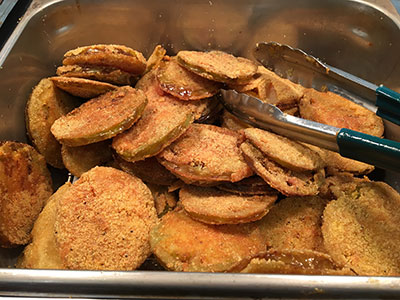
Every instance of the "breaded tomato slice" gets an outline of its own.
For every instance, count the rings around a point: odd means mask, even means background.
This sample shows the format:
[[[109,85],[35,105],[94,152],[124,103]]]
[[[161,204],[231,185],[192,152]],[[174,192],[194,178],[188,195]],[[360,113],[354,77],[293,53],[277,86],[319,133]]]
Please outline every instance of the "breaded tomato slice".
[[[22,143],[6,141],[0,143],[0,245],[3,247],[13,247],[26,244],[30,241],[30,233],[34,223],[46,202],[52,193],[52,181],[44,157],[35,150],[32,146]]]
[[[126,72],[139,75],[143,73],[146,67],[146,60],[142,53],[131,48],[122,45],[108,44],[99,44],[97,45],[84,46],[69,51],[64,54],[63,64],[66,65],[103,66],[114,67]]]
[[[25,112],[26,127],[29,136],[37,150],[45,157],[47,163],[56,168],[62,168],[64,167],[61,156],[61,145],[55,138],[51,132],[50,129],[55,120],[66,114],[82,103],[68,94],[58,89],[49,78],[44,78],[36,85],[31,94],[26,105]]]
[[[318,196],[311,196],[307,197],[291,197],[283,199],[271,208],[268,214],[261,221],[261,227],[265,235],[270,246],[275,249],[283,249],[310,250],[324,252],[323,242],[321,229],[323,212],[328,201]]]
[[[182,100],[197,100],[212,97],[219,91],[220,85],[214,81],[211,81],[196,74],[188,70],[177,63],[176,58],[164,59],[159,65],[157,69],[157,79],[162,90]]]
[[[323,214],[323,220],[322,231],[326,250],[335,261],[352,269],[359,275],[372,276],[400,276],[400,270],[400,195],[391,187],[385,183],[381,182],[362,181],[355,184],[350,183],[341,186],[343,193],[335,200],[328,204]]]
[[[32,242],[25,248],[22,256],[19,260],[16,267],[19,268],[44,269],[64,269],[55,240],[54,227],[55,219],[56,215],[57,203],[70,187],[72,183],[66,183],[58,189],[48,200],[45,206],[35,222],[32,232]]]
[[[159,224],[151,231],[151,246],[153,254],[157,257],[161,264],[169,270],[177,271],[196,272],[227,272],[240,261],[246,257],[257,254],[265,249],[265,241],[258,228],[257,223],[253,223],[230,225],[211,225],[196,221],[192,219],[182,210],[177,209],[164,215]]]
[[[51,128],[51,131],[58,141],[65,145],[74,147],[81,146],[101,141],[108,139],[129,128],[138,120],[147,104],[147,98],[143,92],[128,86],[124,86],[93,99],[86,102],[66,115],[61,117],[55,121]]]
[[[91,98],[97,97],[110,91],[117,89],[117,86],[107,83],[89,79],[73,77],[60,76],[56,76],[50,78],[53,82],[58,88],[63,90],[72,95],[78,97],[90,99]]]
[[[318,169],[314,171],[304,171],[300,172],[291,170],[280,165],[268,157],[256,147],[247,141],[241,144],[240,148],[246,161],[257,174],[261,177],[273,188],[287,196],[307,196],[318,195],[320,186],[324,183],[325,174],[324,169]]]
[[[252,61],[248,59],[234,56],[225,52],[219,51],[202,52],[198,51],[178,51],[177,58],[179,64],[198,75],[210,80],[226,83],[247,83],[257,71],[257,65]]]
[[[252,175],[252,171],[245,161],[240,152],[239,146],[242,141],[242,136],[238,133],[225,128],[218,127],[213,125],[199,124],[192,124],[188,130],[176,141],[163,151],[158,157],[159,160],[167,169],[187,183],[200,184],[214,184],[223,181],[227,181],[236,182]]]
[[[66,269],[99,270],[133,270],[139,267],[150,254],[149,233],[158,220],[154,206],[153,198],[149,189],[141,180],[122,171],[108,167],[95,167],[81,176],[58,202],[57,212],[55,224],[56,240],[59,249],[62,262]]]
[[[63,145],[61,150],[63,162],[67,170],[76,177],[80,177],[83,173],[88,171],[92,168],[103,164],[112,160],[111,143],[110,139],[92,144],[81,146],[75,147],[71,147]]]
[[[192,218],[207,224],[231,224],[246,223],[258,220],[268,213],[273,204],[277,200],[277,195],[262,195],[246,196],[224,191],[211,187],[199,187],[190,185],[186,185],[180,190],[179,195],[180,202],[184,209]]]
[[[307,119],[340,128],[346,128],[362,132],[368,134],[380,137],[384,134],[384,127],[382,119],[373,112],[351,101],[331,92],[320,92],[313,89],[306,89],[303,97],[300,102],[300,113],[301,117]]]

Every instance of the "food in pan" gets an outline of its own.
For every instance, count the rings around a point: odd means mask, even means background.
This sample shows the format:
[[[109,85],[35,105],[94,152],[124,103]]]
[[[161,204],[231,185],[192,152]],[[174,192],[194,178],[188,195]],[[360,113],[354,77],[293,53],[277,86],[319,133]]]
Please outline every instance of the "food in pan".
[[[60,198],[63,197],[66,192],[70,187],[71,183],[67,182],[56,191],[48,200],[45,206],[35,222],[32,232],[32,240],[30,244],[25,247],[23,254],[18,261],[17,266],[21,268],[42,269],[62,269],[64,268],[60,257],[56,243],[54,232],[54,226],[57,208],[57,204]]]
[[[267,214],[277,198],[277,195],[267,195],[269,194],[259,195],[247,196],[220,190],[213,187],[200,187],[187,185],[180,189],[179,195],[180,203],[188,215],[194,219],[209,224],[231,224],[246,223],[258,220]]]
[[[244,160],[240,152],[239,146],[242,141],[241,135],[231,130],[213,125],[197,124],[192,124],[186,132],[175,142],[158,155],[158,159],[168,170],[187,183],[210,185],[223,181],[228,181],[235,182],[254,174]]]
[[[82,105],[65,115],[56,120],[51,127],[51,132],[59,142],[68,146],[80,146],[102,141],[108,139],[129,128],[136,122],[142,113],[147,103],[147,99],[143,92],[128,86],[124,86],[83,103]]]
[[[157,70],[157,79],[160,85],[160,87],[163,91],[172,95],[182,100],[197,100],[212,97],[219,91],[220,85],[215,82],[202,77],[186,69],[178,64],[175,58],[171,58],[162,60]]]
[[[149,189],[141,180],[122,171],[107,167],[95,167],[81,176],[79,180],[74,183],[58,201],[57,212],[54,227],[57,247],[64,267],[68,269],[125,270],[133,270],[141,265],[150,253],[149,234],[151,229],[157,222],[157,217],[153,202],[153,198]]]
[[[400,196],[395,190],[385,183],[365,180],[354,183],[343,184],[341,188],[342,192],[337,199],[329,202],[323,214],[323,221],[322,230],[325,248],[334,260],[341,264],[350,268],[359,275],[377,275],[400,276],[400,257],[399,253],[400,241],[400,216],[399,212]]]
[[[31,94],[26,105],[25,115],[27,132],[32,142],[36,148],[45,158],[47,163],[57,168],[64,168],[61,155],[61,145],[50,132],[50,129],[55,120],[71,111],[81,103],[71,96],[58,89],[50,79],[44,78],[36,85]]]
[[[63,60],[64,65],[100,66],[105,66],[114,68],[136,75],[140,75],[145,71],[146,65],[146,60],[141,52],[134,50],[131,48],[121,45],[111,45],[100,44],[81,47],[71,50],[65,53]]]
[[[118,69],[106,66],[69,65],[57,67],[56,75],[64,77],[81,78],[100,81],[105,82],[116,85],[130,85],[134,84],[137,80],[138,75],[134,75],[130,73],[122,71]]]
[[[246,161],[256,173],[266,181],[270,186],[287,196],[304,196],[317,195],[319,191],[319,187],[322,185],[325,175],[323,168],[312,171],[302,172],[291,170],[280,165],[271,159],[251,143],[247,141],[241,144],[240,148]]]
[[[149,71],[138,83],[139,88],[143,90],[149,102],[143,112],[143,114],[135,126],[119,135],[114,138],[112,146],[118,154],[124,159],[131,162],[139,161],[157,154],[180,136],[189,126],[194,120],[193,106],[188,106],[184,103],[170,96],[158,93],[158,88],[155,84],[155,74]],[[149,85],[145,84],[149,81]]]
[[[305,89],[304,95],[299,104],[300,112],[301,117],[307,119],[321,123],[326,124],[340,128],[346,128],[362,132],[368,134],[380,137],[384,134],[384,127],[382,119],[367,109],[351,101],[331,92],[320,92],[313,89]]]
[[[296,142],[264,130],[252,128],[221,109],[215,92],[217,87],[232,88],[257,96],[289,113],[301,113],[303,117],[364,131],[357,127],[366,124],[365,132],[383,135],[381,120],[337,95],[310,91],[281,78],[248,60],[218,51],[180,51],[177,56],[167,56],[164,48],[157,46],[147,62],[134,50],[115,45],[93,45],[69,51],[57,73],[61,76],[107,82],[117,85],[136,84],[135,89],[125,86],[89,100],[76,109],[68,126],[87,120],[80,130],[71,130],[73,145],[61,139],[68,130],[56,123],[52,127],[56,136],[63,144],[63,157],[65,165],[70,172],[80,178],[63,193],[59,190],[51,199],[38,220],[32,233],[33,243],[27,247],[18,267],[114,270],[132,270],[139,267],[151,251],[166,269],[180,271],[241,272],[347,275],[398,275],[397,242],[398,193],[386,186],[361,176],[372,171],[372,166],[340,161],[317,148]],[[38,120],[47,124],[40,136],[50,135],[51,123],[66,113],[62,112],[53,120],[38,115]],[[106,167],[93,167],[102,163],[100,156],[110,157],[109,143],[112,143],[114,161],[106,163],[122,170]],[[35,110],[43,115],[46,101],[42,99],[29,117],[35,121]],[[108,128],[118,127],[116,134],[103,135],[101,124]],[[82,146],[75,142],[85,136],[88,131],[92,133]],[[133,115],[136,122],[120,126]],[[378,243],[386,248],[376,255]],[[92,104],[96,109],[81,109]],[[372,236],[382,236],[372,242]],[[98,154],[90,154],[90,147]],[[333,111],[329,118],[324,114]],[[337,107],[344,102],[342,110]]]
[[[267,239],[268,245],[274,249],[303,250],[310,250],[324,252],[322,234],[321,229],[323,212],[328,201],[318,196],[311,196],[307,197],[289,197],[282,200],[270,209],[269,213],[263,218],[261,227]]]
[[[257,71],[257,65],[252,61],[245,58],[237,57],[227,53],[220,51],[201,52],[197,51],[179,51],[177,55],[178,63],[192,72],[205,78],[219,82],[236,84],[247,83]]]
[[[79,177],[84,173],[88,171],[95,166],[104,164],[112,159],[112,153],[110,144],[109,140],[99,142],[87,145],[75,147],[70,147],[63,144],[61,151],[63,162],[66,169],[73,175]]]
[[[117,86],[107,83],[89,79],[72,77],[60,76],[50,78],[53,82],[59,89],[63,90],[72,95],[78,97],[90,99],[101,95],[107,92],[117,89]]]
[[[3,247],[13,247],[26,244],[30,241],[30,233],[34,223],[48,198],[52,193],[52,181],[44,157],[35,150],[32,146],[22,143],[8,141],[4,142],[0,142],[0,245]]]
[[[196,221],[189,217],[183,210],[179,208],[168,213],[163,217],[158,225],[154,227],[151,233],[151,247],[153,252],[165,268],[169,270],[178,271],[203,272],[224,272],[228,271],[236,265],[240,260],[265,250],[265,241],[260,231],[257,223],[234,224],[228,225],[211,225]]]

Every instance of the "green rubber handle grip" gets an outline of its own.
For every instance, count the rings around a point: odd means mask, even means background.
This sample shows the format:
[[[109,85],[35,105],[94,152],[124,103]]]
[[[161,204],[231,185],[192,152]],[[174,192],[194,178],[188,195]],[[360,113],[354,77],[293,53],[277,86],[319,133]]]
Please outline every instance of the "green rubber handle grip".
[[[376,105],[378,109],[376,113],[377,115],[394,123],[400,126],[400,94],[382,85],[376,89],[376,94],[377,96],[376,101]]]
[[[345,157],[358,160],[384,169],[388,169],[393,171],[400,172],[400,143],[395,141],[380,138],[359,132],[344,128],[342,128],[337,135],[337,142],[340,154]]]

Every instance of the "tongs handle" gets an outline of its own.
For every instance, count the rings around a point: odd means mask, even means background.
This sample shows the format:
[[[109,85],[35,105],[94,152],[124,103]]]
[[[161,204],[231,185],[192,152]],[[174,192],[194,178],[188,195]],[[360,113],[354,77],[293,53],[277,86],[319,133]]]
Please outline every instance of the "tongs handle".
[[[400,126],[400,94],[382,85],[376,89],[377,98],[376,105],[378,108],[376,114],[381,117],[390,121]]]
[[[342,156],[353,159],[360,160],[366,163],[372,164],[379,167],[392,170],[398,172],[400,171],[400,143],[392,140],[384,139],[359,132],[345,128],[341,128],[337,135],[337,143],[339,147],[339,151]]]

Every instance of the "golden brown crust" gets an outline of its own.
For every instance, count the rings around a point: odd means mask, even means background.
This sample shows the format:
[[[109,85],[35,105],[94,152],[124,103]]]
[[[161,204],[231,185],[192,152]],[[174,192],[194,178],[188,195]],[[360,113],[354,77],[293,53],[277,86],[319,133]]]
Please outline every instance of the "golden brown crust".
[[[69,77],[81,78],[101,81],[106,82],[113,84],[120,85],[131,85],[137,82],[137,75],[133,75],[130,73],[122,71],[113,67],[95,66],[66,65],[58,67],[56,73],[58,76]]]
[[[321,229],[322,221],[322,215],[325,207],[328,201],[317,196],[309,197],[291,197],[283,199],[273,206],[261,222],[261,228],[266,237],[269,244],[272,248],[281,250],[283,249],[310,250],[324,252],[323,242]]]
[[[141,115],[147,103],[147,99],[143,92],[128,86],[123,86],[114,91],[109,92],[97,98],[92,99],[86,102],[66,115],[61,117],[55,121],[51,128],[51,131],[58,141],[68,146],[81,146],[105,140],[114,136],[132,126]]]
[[[61,146],[59,143],[51,133],[50,129],[55,120],[71,111],[75,107],[79,105],[77,100],[55,87],[52,81],[48,78],[44,78],[34,88],[27,102],[25,113],[27,131],[29,136],[36,148],[45,158],[47,163],[56,168],[62,168],[64,167],[61,156]]]
[[[63,265],[60,258],[55,239],[54,230],[57,203],[61,197],[62,198],[66,191],[70,188],[71,184],[70,183],[66,183],[58,189],[49,199],[36,221],[32,230],[32,241],[24,250],[22,258],[18,262],[16,267],[19,268],[46,269],[63,269]]]
[[[179,198],[182,206],[189,215],[194,219],[209,224],[233,224],[246,223],[261,219],[269,210],[277,198],[277,195],[266,195],[246,196],[224,191],[210,187],[199,187],[187,185],[179,191]]]
[[[151,244],[152,250],[158,259],[167,269],[175,271],[200,272],[225,272],[229,270],[241,260],[246,257],[250,256],[265,250],[265,241],[260,232],[256,223],[252,223],[231,225],[209,225],[193,220],[182,210],[175,210],[166,214],[161,220],[160,224],[154,228],[151,234]]]
[[[255,63],[245,58],[240,57],[236,57],[230,54],[220,51],[201,52],[197,51],[179,51],[177,55],[178,62],[179,64],[200,76],[212,80],[225,83],[247,83],[257,71],[257,67]]]
[[[153,198],[149,189],[143,184],[141,180],[126,173],[109,167],[95,167],[81,176],[58,202],[56,221],[55,220],[56,239],[62,261],[65,268],[70,269],[113,270],[133,270],[140,266],[150,253],[149,234],[151,229],[157,222],[157,217],[154,206]]]
[[[240,148],[246,161],[256,173],[266,181],[269,185],[283,194],[289,196],[308,196],[317,195],[319,192],[319,188],[322,184],[324,180],[325,174],[324,170],[320,169],[314,172],[299,172],[290,170],[283,167],[268,158],[258,149],[248,142],[244,142]]]
[[[167,169],[187,183],[196,183],[200,182],[209,183],[214,183],[222,181],[228,181],[235,182],[252,175],[252,172],[244,160],[240,152],[239,145],[242,142],[241,137],[238,133],[225,128],[221,128],[213,125],[197,124],[192,124],[188,130],[176,141],[163,151],[158,157],[159,160]]]
[[[148,100],[148,104],[145,109],[139,121],[130,129],[114,138],[112,144],[113,149],[124,159],[131,162],[139,161],[157,154],[180,136],[189,126],[194,120],[192,106],[187,106],[184,102],[166,94],[160,90],[156,81],[154,72],[149,72],[138,82],[137,87],[144,91]]]
[[[74,96],[88,99],[96,97],[116,89],[118,87],[111,84],[94,80],[81,78],[62,76],[56,76],[50,78],[53,82],[57,88],[61,89]]]
[[[224,109],[221,117],[222,119],[221,124],[222,122],[221,127],[231,129],[229,130],[237,131],[251,127],[253,127],[252,126],[242,121],[226,110]]]
[[[214,96],[219,90],[220,86],[219,84],[197,75],[178,64],[175,57],[170,59],[161,61],[157,69],[157,76],[156,76],[162,90],[182,100],[198,100]]]
[[[30,233],[34,223],[45,203],[52,193],[52,181],[44,157],[40,154],[32,147],[26,144],[15,142],[5,141],[7,142],[0,142],[0,245],[3,247],[13,247],[26,244],[30,241]]]
[[[377,116],[371,111],[340,96],[331,92],[320,92],[313,89],[306,89],[303,97],[300,102],[300,117],[321,123],[326,124],[340,128],[346,128],[362,132],[368,134],[380,137],[383,135],[384,129],[383,122],[381,118]]]
[[[104,164],[112,159],[112,155],[111,151],[110,146],[111,141],[107,140],[92,144],[81,146],[75,147],[71,147],[64,145],[62,147],[62,158],[65,166],[68,171],[75,176],[80,177],[83,173],[88,171],[92,168],[96,166]]]
[[[166,51],[161,45],[157,45],[154,49],[152,53],[148,59],[146,63],[146,69],[144,73],[148,73],[150,71],[154,68],[156,68],[161,61],[164,57],[166,55]]]
[[[276,162],[283,167],[296,171],[311,171],[320,169],[324,167],[324,162],[317,153],[305,146],[297,142],[271,132],[257,128],[248,128],[243,131],[247,140],[248,140],[265,155],[270,159]]]
[[[102,44],[80,47],[69,51],[64,54],[63,65],[84,65],[107,66],[114,67],[126,72],[139,75],[143,73],[146,67],[146,61],[142,53],[122,45],[114,45],[110,44],[106,45]]]
[[[374,276],[400,276],[400,230],[398,225],[400,221],[399,211],[400,207],[400,196],[395,190],[385,183],[379,182],[362,181],[351,185],[347,184],[347,190],[336,200],[330,202],[324,210],[322,231],[326,250],[335,261],[352,269],[359,275]]]

